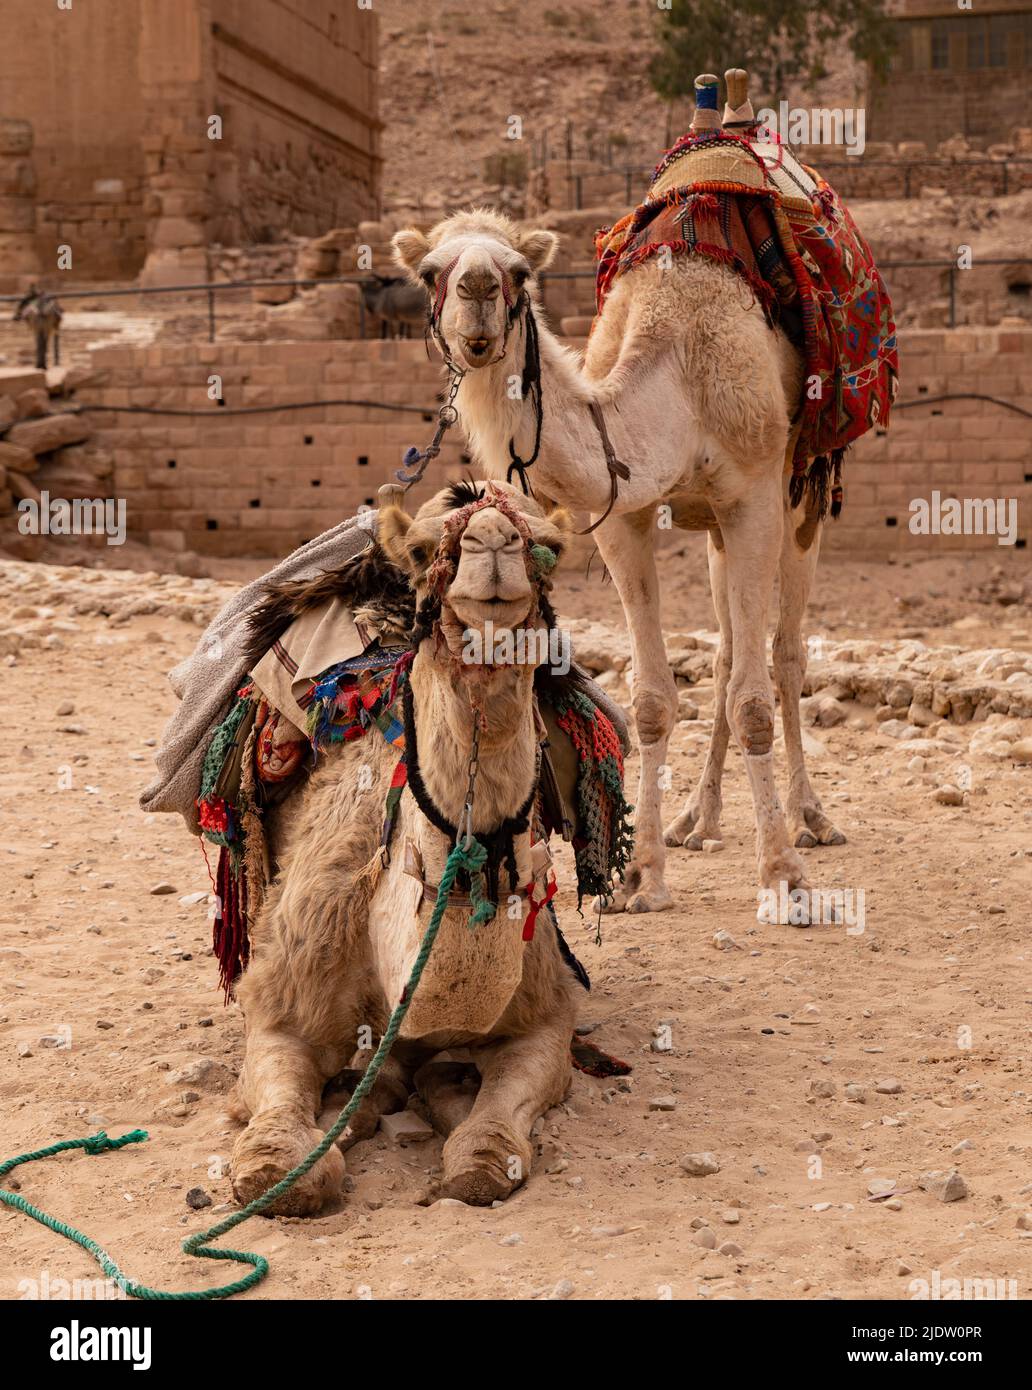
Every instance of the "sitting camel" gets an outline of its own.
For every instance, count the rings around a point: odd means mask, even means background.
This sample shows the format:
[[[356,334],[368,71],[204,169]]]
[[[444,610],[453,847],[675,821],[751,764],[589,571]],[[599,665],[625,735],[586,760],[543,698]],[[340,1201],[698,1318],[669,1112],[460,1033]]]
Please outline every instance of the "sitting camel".
[[[393,562],[409,574],[419,604],[415,653],[403,679],[408,787],[396,808],[389,851],[381,852],[383,807],[399,765],[398,747],[385,736],[328,744],[309,779],[282,805],[270,831],[277,872],[251,930],[251,958],[237,990],[246,1020],[246,1054],[238,1089],[238,1117],[249,1122],[232,1150],[232,1183],[243,1204],[282,1179],[322,1136],[315,1124],[325,1084],[345,1067],[369,1061],[358,1039],[379,1035],[401,994],[435,902],[435,889],[470,798],[473,833],[489,847],[487,883],[502,881],[495,920],[471,928],[469,899],[453,895],[389,1064],[343,1137],[348,1143],[372,1133],[380,1113],[404,1104],[411,1076],[446,1133],[440,1194],[480,1205],[508,1196],[530,1171],[530,1126],[568,1090],[577,983],[549,920],[532,923],[547,889],[547,867],[531,837],[542,738],[532,664],[484,664],[473,657],[492,648],[486,634],[548,626],[542,588],[569,529],[569,520],[502,484],[441,492],[411,517],[395,506],[379,514],[378,541]],[[280,1214],[312,1214],[340,1191],[345,1161],[336,1146],[272,1208]],[[447,1048],[468,1048],[482,1079],[476,1098],[422,1083],[434,1070],[423,1064]]]
[[[842,843],[844,838],[825,814],[805,770],[798,706],[807,662],[800,628],[818,555],[822,510],[812,493],[791,505],[786,467],[792,415],[800,396],[803,360],[780,328],[772,328],[733,270],[698,255],[643,263],[619,280],[594,327],[585,363],[558,342],[537,314],[533,278],[555,255],[558,237],[547,229],[524,230],[491,209],[453,214],[428,232],[401,230],[393,239],[395,261],[430,292],[432,328],[458,387],[455,405],[481,472],[495,479],[525,473],[537,494],[601,519],[594,534],[624,607],[633,653],[633,708],[641,758],[634,861],[617,904],[635,912],[669,907],[661,808],[668,742],[679,704],[662,637],[654,540],[660,504],[678,528],[708,530],[711,584],[722,639],[715,660],[715,717],[706,768],[685,809],[666,831],[665,842],[700,849],[704,839],[720,839],[721,777],[731,730],[743,752],[755,806],[760,886],[809,888],[798,846]],[[765,650],[767,616],[777,578],[780,604],[773,654],[789,768],[787,823],[776,789],[773,763],[774,703]]]

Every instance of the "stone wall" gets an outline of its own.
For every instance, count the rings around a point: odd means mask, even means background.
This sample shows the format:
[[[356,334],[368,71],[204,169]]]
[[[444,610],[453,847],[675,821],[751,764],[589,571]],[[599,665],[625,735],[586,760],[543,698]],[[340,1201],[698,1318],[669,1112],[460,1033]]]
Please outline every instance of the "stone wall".
[[[164,547],[220,555],[279,555],[375,499],[378,486],[392,477],[408,444],[424,444],[433,432],[432,419],[362,407],[330,406],[243,416],[228,416],[206,396],[209,373],[219,372],[227,408],[346,397],[435,408],[442,376],[421,342],[341,341],[326,343],[262,343],[110,349],[94,354],[93,366],[105,373],[104,384],[81,389],[81,398],[107,405],[196,408],[206,413],[200,420],[161,416],[91,414],[95,443],[113,454],[115,496],[126,498],[130,533]],[[1032,512],[1032,429],[1027,418],[983,400],[932,401],[945,393],[989,395],[1032,409],[1032,330],[911,331],[901,336],[902,402],[929,397],[931,403],[895,412],[890,432],[865,435],[848,455],[845,467],[846,502],[841,518],[827,527],[826,547],[833,552],[920,554],[996,547],[995,535],[914,535],[909,531],[910,501],[937,491],[947,496],[1017,499],[1019,545],[1029,537]],[[458,432],[429,476],[427,489],[463,468]]]
[[[133,279],[145,265],[148,284],[206,278],[205,248],[211,240],[234,244],[278,238],[284,231],[312,234],[378,213],[381,125],[377,118],[377,16],[369,10],[325,0],[120,0],[118,4],[77,3],[66,9],[32,0],[6,0],[5,13],[16,36],[5,56],[3,115],[29,122],[35,134],[37,248],[44,273],[57,271],[57,246],[71,245],[74,279]],[[208,138],[211,116],[222,118],[221,139]]]

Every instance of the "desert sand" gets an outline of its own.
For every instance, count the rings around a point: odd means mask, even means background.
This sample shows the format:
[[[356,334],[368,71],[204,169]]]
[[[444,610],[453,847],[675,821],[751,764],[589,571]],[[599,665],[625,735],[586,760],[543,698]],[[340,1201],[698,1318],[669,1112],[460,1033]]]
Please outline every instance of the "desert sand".
[[[380,1134],[348,1153],[348,1183],[338,1208],[313,1221],[252,1219],[229,1242],[271,1258],[271,1276],[247,1298],[910,1299],[933,1277],[997,1279],[1026,1299],[1032,1277],[1032,992],[1027,907],[1032,881],[1032,718],[1005,713],[1006,693],[986,719],[881,720],[869,694],[871,672],[886,666],[912,681],[931,669],[954,690],[989,681],[1032,703],[1032,623],[1025,555],[1001,555],[875,567],[828,558],[807,628],[829,644],[815,650],[839,675],[808,707],[812,777],[847,844],[805,852],[817,886],[864,891],[864,928],[771,926],[757,922],[751,805],[739,754],[732,751],[725,783],[724,852],[669,851],[676,909],[659,914],[605,916],[598,946],[593,918],[578,919],[566,852],[560,854],[560,922],[594,982],[580,1012],[596,1043],[633,1064],[629,1079],[604,1082],[576,1073],[567,1102],[544,1118],[528,1184],[499,1209],[420,1204],[439,1160],[439,1139],[399,1149]],[[201,850],[176,817],[143,815],[136,803],[173,698],[164,675],[189,650],[232,579],[0,562],[0,670],[3,686],[0,1033],[3,1157],[88,1133],[146,1128],[150,1141],[94,1158],[78,1152],[23,1167],[12,1177],[29,1200],[96,1237],[132,1277],[165,1288],[194,1288],[232,1277],[228,1268],[182,1256],[178,1244],[231,1209],[228,1157],[234,1131],[222,1108],[242,1056],[242,1017],[222,1000],[210,951],[209,880]],[[673,808],[698,776],[712,712],[712,685],[705,671],[713,623],[697,544],[664,553],[670,643],[696,672],[672,746]],[[1,1298],[14,1299],[100,1273],[84,1253],[18,1213],[0,1210]],[[565,577],[557,593],[560,613],[577,614],[590,653],[623,651],[618,602],[595,569]],[[921,1175],[958,1171],[949,1202]],[[707,1152],[719,1171],[694,1177],[680,1161]],[[92,553],[91,563],[124,564],[118,552]],[[959,789],[958,805],[935,799],[947,783]],[[619,671],[602,678],[626,699]]]

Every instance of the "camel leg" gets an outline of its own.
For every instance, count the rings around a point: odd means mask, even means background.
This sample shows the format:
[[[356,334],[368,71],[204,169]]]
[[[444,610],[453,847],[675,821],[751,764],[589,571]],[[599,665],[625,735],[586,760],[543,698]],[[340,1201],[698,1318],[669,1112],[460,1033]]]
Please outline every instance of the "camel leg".
[[[798,847],[844,844],[846,838],[827,817],[810,782],[805,764],[800,725],[799,703],[807,662],[807,652],[802,636],[802,623],[818,559],[822,526],[815,513],[808,513],[801,507],[788,514],[783,537],[780,564],[780,603],[779,620],[773,643],[773,666],[780,704],[789,774],[787,813],[790,839]]]
[[[632,703],[640,756],[639,786],[635,812],[635,856],[609,910],[634,912],[657,911],[670,907],[673,901],[665,882],[665,849],[661,820],[663,784],[668,774],[667,749],[677,710],[676,685],[668,663],[660,621],[660,596],[653,544],[654,509],[648,509],[630,516],[609,518],[596,533],[599,550],[619,593],[631,641],[633,668]]]
[[[440,1196],[456,1198],[471,1205],[486,1205],[509,1196],[529,1175],[532,1153],[530,1130],[537,1118],[566,1095],[571,1079],[570,1040],[574,1022],[573,1003],[560,1007],[550,1020],[529,1033],[478,1048],[474,1053],[482,1084],[468,1117],[454,1128],[444,1146]]]
[[[708,537],[708,558],[712,597],[720,631],[720,642],[714,658],[714,713],[710,742],[702,775],[681,813],[673,820],[664,833],[665,843],[669,846],[683,845],[691,850],[701,850],[705,840],[722,840],[720,825],[722,807],[721,786],[730,733],[727,717],[727,691],[732,669],[733,649],[732,630],[727,593],[726,558],[720,532],[710,531]]]
[[[742,750],[754,802],[758,841],[758,872],[761,886],[776,888],[784,881],[789,889],[808,888],[803,861],[790,842],[785,817],[777,793],[773,766],[774,698],[766,661],[766,623],[780,553],[784,517],[779,469],[759,481],[733,508],[717,516],[726,545],[727,591],[733,637],[732,666],[726,701],[728,722]]]
[[[247,1028],[246,1057],[239,1088],[239,1101],[250,1114],[250,1123],[234,1144],[231,1167],[234,1195],[243,1206],[279,1182],[324,1136],[315,1123],[327,1075],[317,1049],[283,1026],[265,1025]],[[335,1146],[264,1214],[302,1216],[315,1214],[340,1191],[345,1169],[342,1155]]]

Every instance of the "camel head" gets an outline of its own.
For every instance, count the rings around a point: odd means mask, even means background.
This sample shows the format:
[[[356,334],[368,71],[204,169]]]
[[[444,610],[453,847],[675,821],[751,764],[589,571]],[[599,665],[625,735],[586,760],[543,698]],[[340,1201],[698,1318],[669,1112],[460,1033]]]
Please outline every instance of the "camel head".
[[[547,624],[551,609],[541,601],[571,529],[569,514],[558,509],[546,516],[543,506],[505,483],[464,482],[438,493],[411,516],[395,505],[381,510],[378,523],[378,540],[390,559],[408,573],[416,591],[420,619],[435,615],[451,655],[460,657],[467,667],[498,666],[493,656],[499,633],[537,630]]]
[[[396,232],[392,244],[395,262],[414,282],[422,284],[430,295],[432,324],[447,355],[462,368],[481,368],[504,358],[511,328],[527,298],[532,277],[552,261],[559,241],[556,233],[546,230],[523,230],[504,215],[485,209],[457,213],[439,223],[427,234],[413,228]]]

